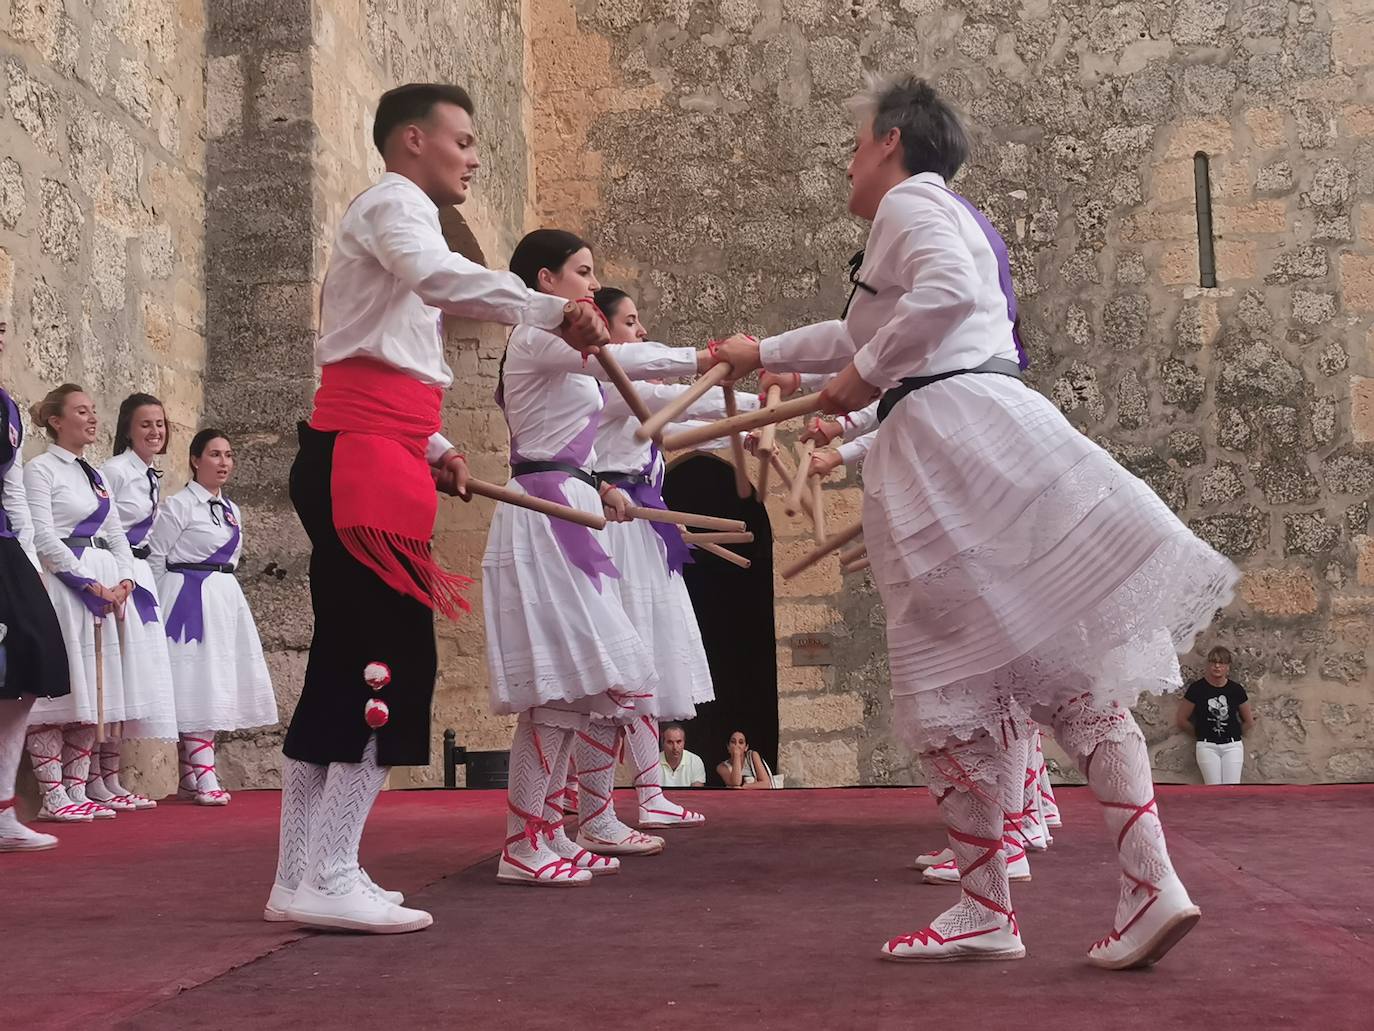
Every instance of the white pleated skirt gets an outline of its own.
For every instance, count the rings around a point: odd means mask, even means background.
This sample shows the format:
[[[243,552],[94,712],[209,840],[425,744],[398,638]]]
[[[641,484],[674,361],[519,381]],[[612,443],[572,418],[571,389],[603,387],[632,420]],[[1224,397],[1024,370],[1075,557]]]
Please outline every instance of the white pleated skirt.
[[[180,732],[225,731],[271,726],[279,722],[275,696],[253,617],[238,581],[229,573],[211,573],[204,581],[202,592],[204,633],[201,641],[181,642],[168,639],[167,647],[175,696],[177,724]],[[165,623],[186,580],[182,573],[170,570],[157,580]]]
[[[483,601],[491,710],[508,715],[551,703],[585,703],[587,711],[609,716],[647,712],[652,701],[634,697],[656,692],[654,657],[622,607],[617,587],[602,577],[599,592],[588,575],[568,561],[554,535],[549,517],[521,508],[498,503],[493,516],[483,563]],[[571,476],[563,487],[570,504],[587,512],[602,513],[598,491]],[[610,548],[603,532],[591,531],[607,553]],[[518,480],[511,479],[507,488],[524,492]],[[633,710],[617,703],[616,698],[631,702]]]
[[[62,631],[70,672],[71,693],[63,697],[37,699],[29,714],[29,726],[75,723],[95,724],[98,720],[95,633],[96,619],[77,594],[54,576],[45,572],[42,577]],[[140,718],[152,714],[152,705],[146,698],[139,704],[126,697],[119,633],[115,618],[111,613],[101,621],[101,672],[103,679],[103,718],[107,724]],[[109,551],[88,547],[78,560],[79,574],[107,586],[116,585],[120,579],[117,562]]]
[[[145,715],[124,725],[120,735],[127,740],[143,739],[175,740],[178,732],[173,684],[164,626],[165,608],[158,600],[157,620],[144,624],[131,597],[126,607],[125,618],[120,628],[122,676],[126,700]],[[137,584],[158,597],[156,582],[147,561],[135,558],[134,563],[134,578]]]
[[[908,394],[885,420],[865,465],[864,537],[886,611],[894,716],[898,732],[915,748],[937,747],[1027,716],[1042,718],[1075,696],[1088,694],[1096,704],[1131,706],[1145,693],[1160,694],[1182,686],[1177,658],[1230,599],[1239,574],[1232,564],[1190,532],[1150,489],[1069,424],[1047,399],[1011,377],[965,374]]]
[[[609,552],[622,576],[616,585],[623,609],[653,656],[658,680],[653,715],[664,720],[683,720],[695,717],[695,705],[714,700],[714,690],[697,620],[683,577],[669,572],[666,562],[666,545],[649,522],[637,520],[626,523],[609,523],[604,532]]]

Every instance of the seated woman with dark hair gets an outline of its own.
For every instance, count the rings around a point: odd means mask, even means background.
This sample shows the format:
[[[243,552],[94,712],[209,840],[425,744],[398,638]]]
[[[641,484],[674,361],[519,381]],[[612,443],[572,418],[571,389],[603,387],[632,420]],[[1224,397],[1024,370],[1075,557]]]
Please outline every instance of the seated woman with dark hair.
[[[735,731],[730,736],[728,744],[728,758],[717,765],[716,770],[727,788],[773,788],[773,775],[766,762],[758,752],[749,748],[743,731]]]

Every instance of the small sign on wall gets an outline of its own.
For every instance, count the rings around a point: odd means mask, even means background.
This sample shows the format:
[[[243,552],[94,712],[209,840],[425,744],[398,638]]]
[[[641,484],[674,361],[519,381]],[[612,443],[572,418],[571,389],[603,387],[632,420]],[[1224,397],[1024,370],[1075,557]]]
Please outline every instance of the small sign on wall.
[[[824,666],[833,664],[833,635],[829,633],[804,633],[791,635],[790,640],[792,655],[792,665],[796,667],[811,666]]]

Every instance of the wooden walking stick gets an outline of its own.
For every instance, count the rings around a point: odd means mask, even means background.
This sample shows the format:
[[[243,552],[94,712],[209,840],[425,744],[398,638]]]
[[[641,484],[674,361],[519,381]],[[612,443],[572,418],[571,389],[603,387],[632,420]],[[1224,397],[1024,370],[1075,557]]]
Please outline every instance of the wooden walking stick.
[[[103,643],[102,631],[103,619],[97,618],[94,625],[95,669],[96,693],[96,742],[101,744],[105,741]]]
[[[683,393],[645,420],[635,432],[636,438],[642,442],[658,438],[666,425],[675,421],[714,386],[722,383],[733,374],[730,365],[721,363],[713,366],[693,382]],[[726,435],[730,430],[717,434],[711,434],[700,439],[705,440]],[[668,449],[665,438],[664,447]]]
[[[746,455],[740,435],[732,432],[730,439],[736,489],[739,498],[746,499],[750,497],[753,491],[748,476],[746,461]],[[726,384],[723,388],[725,412],[728,418],[739,414],[733,386]]]
[[[775,450],[770,457],[771,464],[777,474],[786,494],[790,497],[798,473],[786,465],[786,451]],[[814,524],[814,516],[809,495],[802,493],[800,507]],[[789,514],[796,514],[794,509]],[[788,504],[785,499],[784,505]]]
[[[859,521],[846,528],[807,554],[784,568],[782,575],[784,579],[790,579],[819,562],[861,534],[863,529],[862,522]]]
[[[682,535],[685,542],[689,544],[730,544],[751,543],[755,540],[752,532],[718,532],[687,532]]]
[[[782,422],[795,417],[808,415],[820,410],[821,402],[820,392],[782,402],[771,408],[765,408],[716,421],[702,427],[687,429],[673,435],[664,437],[663,446],[665,450],[678,450],[693,446],[737,432],[742,432]],[[643,431],[642,427],[635,435],[639,436]],[[640,438],[646,440],[648,436]]]
[[[571,506],[563,505],[518,492],[506,487],[469,477],[466,488],[470,494],[528,509],[550,516],[598,530],[605,529],[606,519],[598,514],[589,513]]]
[[[769,476],[772,469],[771,457],[775,451],[776,423],[763,428],[760,432],[756,451],[759,459],[758,490],[760,498],[766,498],[767,494]],[[770,409],[781,401],[781,388],[775,385],[769,387],[765,396],[764,409]]]

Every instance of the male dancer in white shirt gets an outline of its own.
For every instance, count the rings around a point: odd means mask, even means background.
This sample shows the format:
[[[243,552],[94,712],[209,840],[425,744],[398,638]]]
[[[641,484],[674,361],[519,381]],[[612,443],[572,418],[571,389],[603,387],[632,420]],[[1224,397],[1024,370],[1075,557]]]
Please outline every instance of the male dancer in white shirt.
[[[358,866],[358,848],[367,816],[391,766],[428,764],[430,704],[437,667],[432,609],[452,618],[469,607],[460,592],[472,581],[439,568],[430,551],[439,488],[462,495],[468,475],[464,457],[439,433],[441,396],[454,377],[444,360],[442,314],[545,328],[587,354],[608,340],[604,325],[590,306],[531,291],[511,273],[490,271],[450,251],[439,228],[438,207],[463,203],[478,165],[472,101],[461,87],[412,83],[384,93],[378,104],[372,138],[385,159],[386,175],[355,199],[342,219],[324,283],[316,360],[323,370],[310,422],[299,425],[301,448],[291,473],[291,498],[312,542],[310,573],[315,626],[304,688],[286,737],[279,864],[264,918],[376,933],[422,930],[433,922],[429,913],[403,907],[400,894],[379,889]]]

